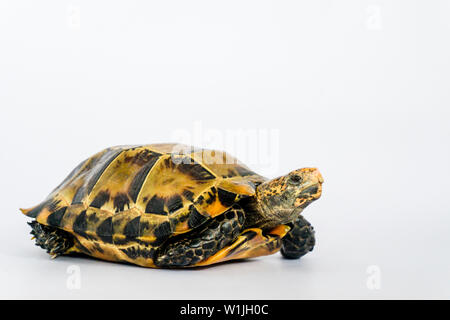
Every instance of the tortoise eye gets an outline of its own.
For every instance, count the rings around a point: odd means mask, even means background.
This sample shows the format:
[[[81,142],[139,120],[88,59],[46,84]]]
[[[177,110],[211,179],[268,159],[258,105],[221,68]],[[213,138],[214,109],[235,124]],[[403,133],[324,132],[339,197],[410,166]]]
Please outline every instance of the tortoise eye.
[[[302,181],[302,177],[298,175],[293,175],[289,178],[289,182],[293,184],[300,184]]]

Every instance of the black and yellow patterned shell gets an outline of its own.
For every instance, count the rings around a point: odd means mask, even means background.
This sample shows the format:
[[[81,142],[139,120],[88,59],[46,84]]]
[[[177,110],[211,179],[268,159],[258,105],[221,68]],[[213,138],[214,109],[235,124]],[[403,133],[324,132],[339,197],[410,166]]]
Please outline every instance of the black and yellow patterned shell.
[[[255,185],[267,180],[224,152],[192,148],[187,146],[174,144],[154,144],[150,145],[127,147],[121,146],[109,148],[98,153],[78,165],[60,185],[40,204],[30,209],[22,210],[27,216],[35,218],[41,224],[60,228],[75,235],[79,239],[114,244],[123,244],[132,239],[156,245],[162,240],[174,235],[184,233],[197,227],[207,220],[221,214],[243,197],[253,196],[255,192]]]

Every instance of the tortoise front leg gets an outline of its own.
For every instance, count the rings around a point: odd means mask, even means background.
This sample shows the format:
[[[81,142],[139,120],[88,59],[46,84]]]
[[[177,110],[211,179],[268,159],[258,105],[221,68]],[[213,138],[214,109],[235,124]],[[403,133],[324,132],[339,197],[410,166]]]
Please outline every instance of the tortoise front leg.
[[[226,261],[251,258],[273,254],[279,251],[282,244],[281,242],[282,238],[291,228],[285,225],[280,225],[270,230],[264,231],[259,228],[253,228],[245,229],[233,243],[225,247],[212,256],[205,260],[200,262],[195,266],[203,266]]]
[[[314,229],[309,222],[300,215],[299,218],[289,225],[291,229],[282,240],[281,254],[288,259],[298,259],[307,253],[313,250],[315,243]]]
[[[203,230],[199,231],[195,231],[190,234],[182,234],[179,238],[175,237],[162,247],[157,254],[155,261],[156,267],[187,267],[198,263],[212,256],[223,248],[230,244],[237,238],[240,233],[244,223],[244,210],[238,204],[234,204],[229,210],[207,223]]]

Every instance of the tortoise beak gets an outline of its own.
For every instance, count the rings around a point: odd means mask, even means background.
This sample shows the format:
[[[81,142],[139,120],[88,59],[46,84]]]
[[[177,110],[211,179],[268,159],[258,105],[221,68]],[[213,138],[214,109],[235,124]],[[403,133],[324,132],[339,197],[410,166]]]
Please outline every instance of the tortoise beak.
[[[314,173],[319,183],[321,184],[325,181],[324,180],[321,174],[317,168],[316,171]]]
[[[316,183],[321,184],[325,181],[324,180],[320,172],[317,168],[309,168],[310,180],[311,178],[312,183]]]
[[[308,168],[309,172],[308,182],[303,188],[299,197],[295,200],[294,205],[295,209],[293,210],[298,211],[304,209],[307,205],[316,200],[320,198],[322,193],[322,184],[324,180],[320,172],[315,168]]]

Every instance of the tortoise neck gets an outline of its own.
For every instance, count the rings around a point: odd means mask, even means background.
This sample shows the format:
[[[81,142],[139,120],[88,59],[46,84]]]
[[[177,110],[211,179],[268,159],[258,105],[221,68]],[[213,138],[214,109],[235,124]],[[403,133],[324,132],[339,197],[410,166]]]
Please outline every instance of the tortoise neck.
[[[300,212],[298,210],[294,211],[292,207],[287,207],[285,204],[283,184],[284,177],[279,177],[260,184],[256,189],[255,198],[255,211],[257,211],[255,215],[258,220],[259,227],[266,228],[272,228],[293,221]]]
[[[265,200],[265,198],[260,195],[259,188],[261,185],[256,188],[256,192],[254,197],[244,198],[238,203],[242,206],[246,213],[246,218],[244,228],[251,228],[255,227],[265,229],[273,228],[281,223],[273,220],[274,216]]]

